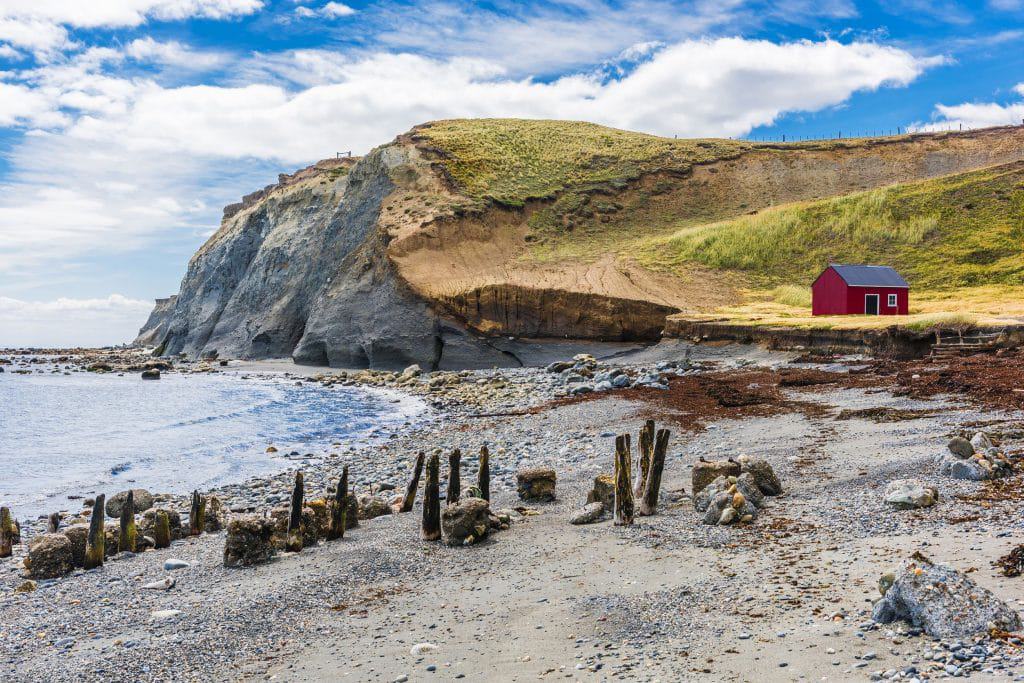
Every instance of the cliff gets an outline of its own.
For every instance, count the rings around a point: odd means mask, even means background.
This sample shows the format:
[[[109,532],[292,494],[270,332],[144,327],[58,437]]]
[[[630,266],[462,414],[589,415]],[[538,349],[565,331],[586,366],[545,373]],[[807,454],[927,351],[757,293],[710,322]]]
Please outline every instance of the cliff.
[[[220,230],[191,259],[177,299],[148,322],[137,342],[158,345],[162,352],[251,358],[293,356],[297,362],[353,367],[398,367],[416,362],[429,369],[519,364],[510,336],[626,340],[658,339],[669,315],[683,311],[711,311],[737,302],[760,274],[703,258],[700,246],[676,249],[683,234],[779,205],[818,200],[1015,162],[1024,158],[1024,128],[1005,128],[967,133],[774,145],[725,140],[672,140],[573,122],[501,120],[440,121],[418,127],[359,159],[329,160],[299,171],[227,208]]]

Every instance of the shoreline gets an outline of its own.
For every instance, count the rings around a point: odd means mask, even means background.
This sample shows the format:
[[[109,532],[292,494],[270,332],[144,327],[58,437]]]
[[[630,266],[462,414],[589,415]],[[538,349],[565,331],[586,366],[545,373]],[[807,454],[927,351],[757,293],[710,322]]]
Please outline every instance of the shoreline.
[[[0,574],[0,617],[7,635],[0,646],[0,674],[11,680],[180,680],[430,680],[463,676],[468,680],[600,680],[617,677],[642,680],[749,680],[753,670],[760,680],[867,680],[872,673],[929,669],[933,642],[901,625],[871,626],[869,603],[878,597],[875,580],[916,549],[955,565],[1019,609],[1024,603],[1024,584],[997,576],[982,558],[993,560],[1024,538],[1018,498],[973,503],[988,485],[937,477],[932,460],[951,434],[975,423],[1010,434],[1022,417],[947,398],[899,396],[899,384],[883,375],[836,374],[834,383],[784,355],[762,354],[763,366],[747,364],[751,349],[714,350],[716,366],[675,369],[668,390],[645,387],[566,397],[559,375],[539,369],[438,374],[460,380],[431,387],[427,376],[396,389],[429,401],[438,419],[372,447],[343,452],[330,464],[304,466],[308,496],[316,495],[346,462],[360,481],[405,485],[410,462],[418,450],[462,448],[464,478],[472,477],[480,444],[491,447],[494,509],[516,507],[514,472],[530,464],[556,467],[559,499],[514,516],[511,528],[476,548],[450,548],[418,540],[419,510],[365,521],[341,542],[325,543],[247,570],[227,570],[220,564],[224,532],[177,541],[171,548],[110,561],[99,571],[81,572],[16,596],[17,571]],[[610,471],[613,434],[635,431],[648,415],[672,429],[660,514],[629,527],[568,525],[568,517],[582,506],[594,475]],[[751,452],[770,461],[787,489],[750,526],[704,526],[689,500],[690,468],[702,455],[714,459]],[[940,486],[940,504],[923,510],[895,512],[880,500],[887,481],[920,476]],[[762,402],[728,408],[695,396],[702,386],[753,392]],[[138,585],[168,575],[161,566],[171,556],[191,562],[167,593],[140,591]],[[986,663],[1017,675],[1023,671],[1020,654],[996,646]],[[284,473],[259,488],[262,498],[287,493],[291,479]],[[889,410],[893,421],[837,417],[842,410],[868,416],[873,409]],[[396,383],[384,373],[361,373],[367,382]],[[182,613],[165,621],[150,616],[168,608]],[[429,642],[439,649],[413,655],[412,646]],[[652,366],[626,366],[638,375]]]

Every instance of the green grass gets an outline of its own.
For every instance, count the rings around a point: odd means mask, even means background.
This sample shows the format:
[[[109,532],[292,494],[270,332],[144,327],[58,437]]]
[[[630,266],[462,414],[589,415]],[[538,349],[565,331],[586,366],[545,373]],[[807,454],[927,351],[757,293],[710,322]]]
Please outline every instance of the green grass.
[[[1016,285],[1024,279],[1024,164],[1013,164],[965,174],[874,190],[833,199],[785,205],[732,220],[682,228],[673,234],[646,241],[640,261],[651,267],[680,270],[689,263],[743,273],[754,285],[766,288],[782,284],[808,286],[829,262],[886,264],[897,268],[916,288],[943,289],[993,284]]]
[[[791,285],[779,285],[770,292],[772,299],[776,302],[788,306],[811,309],[812,301],[810,288]]]
[[[936,328],[951,329],[968,329],[976,325],[979,321],[979,316],[971,313],[955,312],[948,312],[929,315],[917,318],[903,325],[908,329],[919,331],[931,330]]]

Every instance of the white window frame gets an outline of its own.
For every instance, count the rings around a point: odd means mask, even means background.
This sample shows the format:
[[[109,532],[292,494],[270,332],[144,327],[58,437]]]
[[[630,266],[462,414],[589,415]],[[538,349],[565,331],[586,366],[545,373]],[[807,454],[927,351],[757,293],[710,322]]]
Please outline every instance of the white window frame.
[[[898,295],[895,293],[889,293],[887,296],[887,306],[891,308],[898,306]]]

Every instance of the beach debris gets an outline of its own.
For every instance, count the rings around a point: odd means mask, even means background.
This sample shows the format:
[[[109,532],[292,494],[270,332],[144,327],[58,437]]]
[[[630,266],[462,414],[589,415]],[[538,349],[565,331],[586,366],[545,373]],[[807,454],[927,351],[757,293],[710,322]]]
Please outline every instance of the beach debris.
[[[783,494],[783,488],[781,482],[768,461],[761,458],[752,458],[744,454],[738,457],[741,473],[750,473],[757,486],[765,496],[777,496]]]
[[[699,461],[694,464],[691,476],[691,489],[694,497],[710,483],[721,476],[739,476],[741,472],[741,464],[733,459],[718,461],[708,461],[701,457]]]
[[[605,512],[611,513],[614,508],[614,488],[615,484],[613,475],[607,474],[601,474],[595,477],[593,487],[588,494],[587,503],[601,502]]]
[[[570,523],[574,525],[579,525],[590,524],[598,521],[603,517],[605,510],[603,503],[599,500],[586,505],[580,510],[573,515],[570,519]]]
[[[25,593],[32,592],[36,590],[38,586],[37,582],[33,580],[26,580],[15,588],[15,593]]]
[[[102,566],[105,555],[105,539],[106,531],[104,527],[104,514],[105,494],[100,494],[95,499],[90,520],[83,565],[86,570]]]
[[[414,504],[425,460],[425,453],[421,450],[417,455],[413,468],[413,473],[408,485],[400,507],[398,511],[403,513],[412,511]]]
[[[189,536],[195,536],[203,534],[205,524],[205,510],[206,502],[204,498],[199,494],[198,490],[194,490],[192,494],[190,511],[189,526]]]
[[[661,429],[653,436],[653,447],[651,451],[651,460],[648,472],[644,473],[644,484],[641,494],[638,513],[642,516],[651,516],[656,514],[659,499],[661,483],[670,434],[669,429]],[[654,429],[654,421],[649,421],[651,433]]]
[[[135,488],[137,489],[126,490],[118,492],[107,501],[105,509],[107,518],[118,519],[121,515],[122,507],[127,499],[128,494],[132,493],[133,497],[134,513],[141,513],[150,509],[154,506],[155,501],[153,495],[147,489]]]
[[[549,502],[555,500],[556,482],[556,474],[554,469],[545,467],[533,467],[517,471],[517,489],[519,497],[522,501],[541,502]]]
[[[142,589],[146,590],[165,591],[175,586],[176,582],[175,577],[166,577],[166,578],[148,583],[141,586]]]
[[[893,480],[885,489],[885,502],[901,509],[906,509],[930,507],[938,501],[939,495],[936,487],[923,485],[920,481],[912,479]]]
[[[479,491],[479,496],[485,500],[490,501],[490,480],[489,451],[486,444],[481,446],[478,464],[478,468],[477,487]]]
[[[424,499],[421,532],[421,539],[428,541],[438,540],[441,536],[439,481],[439,455],[436,451],[430,455],[426,465],[426,476],[424,490]]]
[[[442,538],[447,545],[454,546],[469,545],[480,542],[486,538],[490,529],[489,508],[487,501],[481,498],[466,497],[454,503],[446,505],[441,515]]]
[[[0,559],[12,556],[15,535],[14,528],[14,524],[9,507],[0,507]]]
[[[446,492],[446,503],[449,505],[458,501],[461,493],[460,471],[461,459],[461,450],[456,447],[449,456],[449,480]]]
[[[1024,545],[1017,545],[1006,555],[1000,558],[992,564],[1001,570],[1002,575],[1008,577],[1016,577],[1021,575],[1024,570]]]
[[[615,447],[615,458],[614,481],[615,481],[613,523],[617,526],[631,525],[634,521],[634,501],[631,477],[631,465],[630,434],[616,436]]]
[[[31,578],[36,579],[51,579],[61,577],[73,571],[73,558],[70,540],[65,535],[58,533],[48,533],[34,537],[29,544],[28,555],[24,563]]]
[[[159,380],[161,376],[160,370],[155,368],[151,368],[144,370],[141,374],[141,379],[146,380]]]
[[[932,638],[961,639],[992,631],[1018,631],[1023,627],[1018,613],[986,589],[978,585],[967,576],[947,565],[934,563],[919,552],[915,553],[902,564],[894,580],[874,607],[872,615],[873,620],[880,623],[890,623],[897,620],[907,621],[914,627],[921,628]]]
[[[134,496],[132,491],[129,491],[124,502],[121,506],[121,511],[119,523],[118,552],[136,552],[137,538],[134,510]]]
[[[176,617],[182,614],[181,610],[173,609],[168,609],[164,610],[158,610],[151,612],[150,618],[155,621],[162,621]]]
[[[276,553],[274,538],[275,527],[272,520],[256,515],[233,516],[228,525],[224,553],[224,566],[229,567],[253,566],[270,560]]]
[[[344,537],[346,528],[348,486],[348,480],[349,474],[348,465],[344,465],[343,469],[330,504],[330,520],[327,531],[326,537],[328,541],[336,540]]]
[[[296,472],[288,515],[285,548],[291,552],[300,552],[303,547],[303,528],[302,521],[304,486],[303,472],[300,470]]]
[[[155,548],[160,549],[169,547],[171,540],[171,535],[170,518],[166,510],[160,509],[155,511],[154,520],[153,538]]]
[[[164,562],[163,567],[165,571],[172,571],[182,569],[186,569],[191,566],[189,562],[175,558],[169,558]]]
[[[1013,470],[1012,464],[992,443],[988,435],[983,432],[977,432],[970,442],[962,437],[954,437],[947,445],[947,452],[940,453],[937,457],[937,462],[940,473],[953,478],[978,481],[987,480],[1009,476]]]

